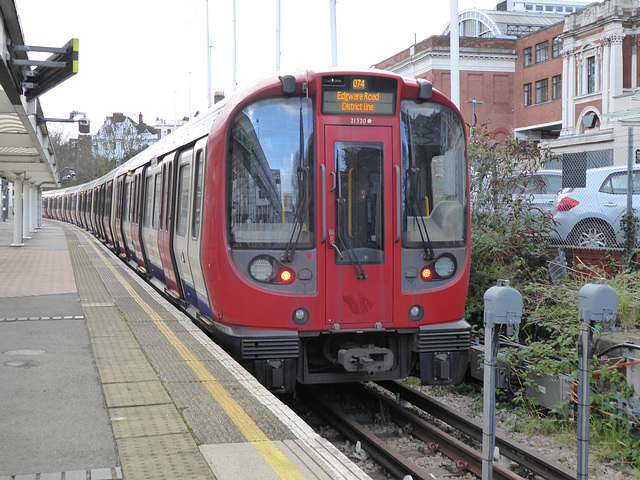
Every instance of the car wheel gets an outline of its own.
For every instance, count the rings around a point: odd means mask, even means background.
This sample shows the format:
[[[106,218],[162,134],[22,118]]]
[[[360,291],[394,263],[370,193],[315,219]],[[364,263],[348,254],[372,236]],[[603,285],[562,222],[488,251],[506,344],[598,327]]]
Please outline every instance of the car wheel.
[[[595,221],[589,221],[576,226],[572,234],[572,243],[576,246],[587,248],[603,248],[612,246],[614,242],[614,237],[612,229],[607,225],[603,223]]]

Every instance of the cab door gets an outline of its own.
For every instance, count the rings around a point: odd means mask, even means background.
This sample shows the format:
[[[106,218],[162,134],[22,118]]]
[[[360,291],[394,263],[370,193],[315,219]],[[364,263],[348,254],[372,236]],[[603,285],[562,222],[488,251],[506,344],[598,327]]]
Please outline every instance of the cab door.
[[[377,324],[391,324],[393,307],[393,239],[392,133],[391,127],[351,127],[325,126],[325,167],[334,179],[327,196],[327,223],[326,298],[326,323],[350,328],[373,327]]]

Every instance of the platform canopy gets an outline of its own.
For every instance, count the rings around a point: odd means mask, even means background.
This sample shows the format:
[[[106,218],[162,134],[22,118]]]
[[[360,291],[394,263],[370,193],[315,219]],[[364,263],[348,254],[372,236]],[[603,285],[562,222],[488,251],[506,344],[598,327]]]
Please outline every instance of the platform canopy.
[[[14,59],[28,60],[27,52],[17,51],[13,47],[24,45],[23,35],[14,0],[0,0],[0,26],[6,46],[0,50],[1,59],[0,64],[0,177],[12,182],[18,178],[37,188],[50,188],[59,186],[59,176],[53,149],[50,141],[46,123],[37,120],[44,118],[38,98],[27,100],[23,84],[23,71],[30,67],[15,65]]]

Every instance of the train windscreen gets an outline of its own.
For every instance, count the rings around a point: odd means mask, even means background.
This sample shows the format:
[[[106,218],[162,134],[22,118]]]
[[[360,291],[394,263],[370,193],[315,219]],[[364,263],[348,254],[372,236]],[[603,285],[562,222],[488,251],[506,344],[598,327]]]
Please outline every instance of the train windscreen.
[[[411,100],[402,100],[401,105],[401,147],[403,179],[403,246],[421,248],[426,244],[445,245],[461,245],[466,243],[468,214],[465,153],[466,149],[464,127],[460,116],[447,106],[435,103],[423,103]]]
[[[247,106],[235,116],[231,126],[230,150],[227,159],[227,220],[230,244],[235,248],[282,248],[294,241],[297,248],[313,248],[315,224],[313,216],[314,155],[313,140],[314,126],[312,100],[307,98],[290,98],[273,98],[259,101]]]

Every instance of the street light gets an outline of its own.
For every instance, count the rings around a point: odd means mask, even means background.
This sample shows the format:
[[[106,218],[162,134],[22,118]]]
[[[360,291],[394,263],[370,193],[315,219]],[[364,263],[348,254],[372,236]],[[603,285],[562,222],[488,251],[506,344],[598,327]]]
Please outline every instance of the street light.
[[[86,117],[86,113],[73,110],[70,114],[69,119],[49,118],[40,118],[39,123],[53,122],[66,123],[73,123],[78,122],[79,133],[86,134],[90,134],[90,121]],[[76,121],[76,117],[80,117]]]
[[[60,172],[59,174],[60,182],[68,181],[71,180],[75,180],[76,176],[74,169],[71,167],[64,167]],[[62,175],[65,170],[69,170],[69,174],[65,176]]]

